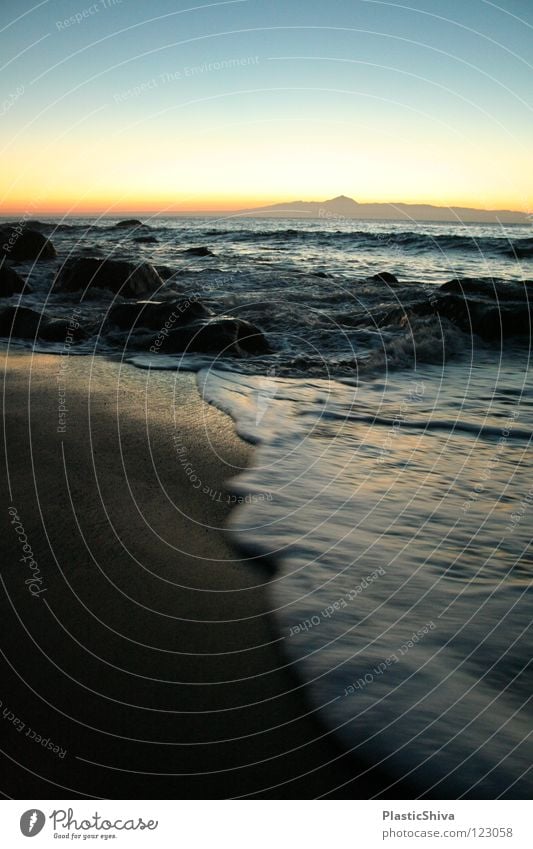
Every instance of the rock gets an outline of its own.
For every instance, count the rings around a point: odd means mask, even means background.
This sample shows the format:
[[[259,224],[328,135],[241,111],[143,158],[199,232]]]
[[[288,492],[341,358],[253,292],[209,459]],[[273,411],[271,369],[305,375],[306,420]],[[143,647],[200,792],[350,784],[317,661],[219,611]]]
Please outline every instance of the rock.
[[[108,317],[109,322],[124,330],[130,330],[136,327],[144,327],[158,331],[162,330],[166,325],[167,329],[199,319],[210,316],[211,312],[201,301],[192,298],[188,299],[184,298],[180,300],[156,301],[139,301],[135,303],[126,303],[114,305],[109,312]]]
[[[472,297],[468,298],[451,292],[442,294],[442,290],[436,290],[431,300],[411,302],[383,313],[374,314],[375,323],[381,328],[393,324],[398,324],[413,317],[426,317],[432,314],[448,319],[466,334],[476,334],[486,341],[495,342],[514,336],[530,335],[533,324],[533,305],[523,301],[503,301],[497,305],[492,301]]]
[[[440,292],[463,295],[480,295],[496,300],[533,300],[533,285],[531,281],[525,281],[517,283],[490,278],[461,278],[451,280],[439,287]]]
[[[384,283],[390,285],[399,285],[399,281],[396,276],[388,272],[380,272],[367,278],[368,281]]]
[[[360,323],[369,324],[373,324],[377,327],[385,327],[389,325],[397,325],[404,321],[406,317],[413,316],[427,316],[435,313],[435,307],[436,299],[432,301],[425,299],[416,299],[401,303],[401,305],[388,309],[379,308],[368,313],[361,313]],[[360,321],[356,316],[356,321]]]
[[[217,353],[244,356],[251,354],[271,353],[271,349],[263,334],[256,326],[246,321],[229,317],[223,316],[200,322],[196,322],[188,326],[170,331],[168,335],[161,343],[160,350],[166,353],[180,352],[209,353]]]
[[[70,319],[59,318],[55,319],[29,308],[11,306],[0,310],[0,336],[7,337],[16,337],[24,339],[34,339],[38,338],[48,341],[61,342],[66,340],[68,336],[72,336],[77,340],[87,338],[87,333],[77,322],[73,323]]]
[[[0,336],[7,337],[16,337],[26,339],[35,339],[41,319],[40,313],[28,308],[11,306],[0,310]]]
[[[131,228],[140,227],[144,226],[142,222],[136,219],[127,219],[117,222],[114,226],[115,228],[122,229],[126,229]]]
[[[502,303],[496,304],[452,294],[448,294],[435,301],[435,311],[451,320],[466,333],[475,333],[485,340],[492,342],[515,336],[530,336],[533,325],[533,304],[506,301]]]
[[[47,233],[51,232],[56,229],[56,225],[35,219],[29,219],[25,221],[25,226],[32,230],[36,230],[43,233]],[[17,225],[13,224],[9,226],[15,227]]]
[[[87,338],[88,334],[80,325],[74,326],[71,320],[62,318],[52,319],[46,318],[39,327],[38,336],[45,341],[58,342],[65,342],[68,340],[80,341]]]
[[[197,257],[216,256],[210,249],[205,246],[195,247],[184,250],[182,253],[186,255],[197,256]]]
[[[24,225],[19,225],[0,228],[0,254],[5,256],[14,261],[41,260],[47,260],[55,258],[57,254],[53,245],[44,235],[36,230],[26,229]]]
[[[162,280],[167,280],[174,276],[177,272],[176,270],[164,265],[156,265],[155,268],[157,272],[160,276]]]
[[[6,264],[5,260],[0,262],[0,297],[8,297],[23,291],[25,284],[24,280],[16,271]],[[26,285],[26,292],[31,292],[29,285]]]
[[[158,241],[156,237],[151,235],[147,235],[145,236],[139,236],[134,238],[133,241],[137,243],[147,243],[151,244],[159,242]]]
[[[79,257],[66,262],[60,271],[54,282],[53,290],[71,292],[90,287],[108,289],[125,297],[135,297],[153,293],[160,290],[164,285],[157,271],[148,263],[137,264],[124,261]]]

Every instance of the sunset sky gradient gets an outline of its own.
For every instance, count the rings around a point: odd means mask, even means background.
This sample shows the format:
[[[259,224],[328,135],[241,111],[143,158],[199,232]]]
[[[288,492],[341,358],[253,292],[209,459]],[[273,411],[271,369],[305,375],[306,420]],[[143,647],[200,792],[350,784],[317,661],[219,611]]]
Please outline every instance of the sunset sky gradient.
[[[482,0],[408,0],[404,3],[369,0],[304,0],[244,0],[206,4],[168,0],[46,0],[37,4],[22,0],[2,0],[0,11],[0,148],[0,193],[2,213],[160,212],[186,210],[228,210],[280,201],[322,199],[345,193],[359,201],[402,201],[530,211],[533,204],[531,69],[533,62],[533,4],[528,0],[503,0],[498,5]]]

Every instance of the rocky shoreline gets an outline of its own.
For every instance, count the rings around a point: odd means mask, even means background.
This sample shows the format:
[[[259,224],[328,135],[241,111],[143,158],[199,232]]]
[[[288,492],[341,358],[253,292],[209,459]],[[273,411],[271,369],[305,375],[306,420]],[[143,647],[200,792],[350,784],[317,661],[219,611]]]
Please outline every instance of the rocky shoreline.
[[[92,316],[84,316],[83,306],[73,341],[79,342],[106,332],[114,347],[135,352],[166,353],[209,353],[239,358],[276,352],[276,347],[269,336],[269,329],[206,304],[197,293],[185,293],[177,291],[174,271],[145,262],[135,262],[103,257],[78,255],[65,258],[54,275],[49,294],[79,297],[81,305],[97,293],[108,304],[97,320]],[[463,332],[491,343],[531,334],[533,281],[518,283],[488,277],[452,279],[439,287],[414,282],[402,283],[391,272],[381,271],[366,279],[353,281],[354,307],[360,292],[370,285],[390,296],[390,305],[382,300],[378,307],[335,314],[338,327],[384,331],[409,328],[414,319],[436,319],[440,323],[449,322]],[[69,321],[53,313],[53,307],[40,310],[25,305],[25,296],[32,292],[32,286],[22,277],[17,266],[22,262],[47,263],[59,257],[55,246],[41,230],[51,226],[33,221],[35,229],[27,225],[3,225],[0,229],[0,298],[18,297],[18,301],[0,309],[0,335],[9,339],[63,341]],[[113,225],[117,231],[134,234],[145,227],[138,219],[129,219]],[[212,257],[214,253],[206,246],[188,248],[181,252],[197,258]],[[317,272],[327,289],[329,275]]]

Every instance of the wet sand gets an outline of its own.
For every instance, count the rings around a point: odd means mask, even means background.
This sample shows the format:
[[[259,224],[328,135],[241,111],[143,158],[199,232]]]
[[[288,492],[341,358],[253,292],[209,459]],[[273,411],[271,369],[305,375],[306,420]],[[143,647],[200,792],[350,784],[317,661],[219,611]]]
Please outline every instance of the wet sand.
[[[3,455],[3,609],[2,740],[3,793],[14,798],[219,798],[240,797],[315,798],[321,796],[368,798],[384,787],[379,775],[341,751],[314,714],[301,682],[292,675],[268,616],[270,566],[240,557],[226,539],[223,528],[231,509],[225,482],[249,463],[252,449],[235,435],[232,420],[200,399],[194,375],[150,372],[98,358],[10,353],[3,363],[5,451]]]

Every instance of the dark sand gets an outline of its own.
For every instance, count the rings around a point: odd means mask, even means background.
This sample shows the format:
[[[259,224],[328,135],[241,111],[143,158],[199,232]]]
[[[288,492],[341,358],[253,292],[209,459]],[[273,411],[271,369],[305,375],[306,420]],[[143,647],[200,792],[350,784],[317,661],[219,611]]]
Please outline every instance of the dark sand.
[[[236,437],[231,419],[200,400],[193,375],[145,372],[104,360],[70,356],[65,366],[65,432],[58,433],[58,375],[62,360],[56,356],[10,353],[5,371],[4,431],[8,477],[2,474],[4,519],[2,587],[3,665],[0,697],[6,717],[2,722],[2,793],[13,798],[222,798],[248,796],[313,799],[324,794],[366,799],[383,786],[375,770],[356,777],[367,768],[342,752],[314,716],[301,682],[288,669],[267,615],[269,567],[238,557],[221,532],[231,507],[190,484],[177,458],[176,434],[202,486],[224,493],[224,482],[249,462],[252,449]],[[7,509],[15,507],[39,571],[41,594],[33,598],[25,581],[32,575]]]

